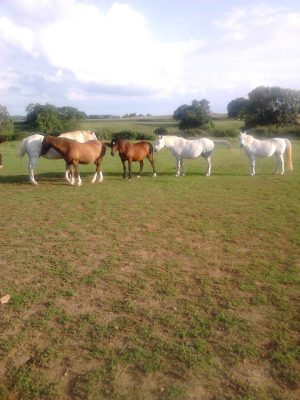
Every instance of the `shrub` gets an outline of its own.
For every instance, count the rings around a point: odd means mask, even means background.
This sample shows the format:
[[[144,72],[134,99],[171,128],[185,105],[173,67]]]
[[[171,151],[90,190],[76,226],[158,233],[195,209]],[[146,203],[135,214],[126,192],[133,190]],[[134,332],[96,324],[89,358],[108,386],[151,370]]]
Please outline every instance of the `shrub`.
[[[236,137],[238,133],[236,129],[232,128],[223,128],[225,129],[219,128],[213,128],[208,130],[209,134],[214,137]]]
[[[114,136],[114,138],[133,140],[131,139],[135,139],[135,133],[133,131],[129,130],[123,130],[116,133],[112,136]]]
[[[150,141],[155,140],[155,136],[151,134],[143,133],[136,133],[135,138],[137,140],[145,140]]]

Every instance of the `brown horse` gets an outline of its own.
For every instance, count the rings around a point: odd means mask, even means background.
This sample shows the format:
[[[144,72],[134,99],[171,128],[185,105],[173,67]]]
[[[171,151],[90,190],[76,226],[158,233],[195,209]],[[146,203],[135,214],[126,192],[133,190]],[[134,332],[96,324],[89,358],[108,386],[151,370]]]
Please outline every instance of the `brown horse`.
[[[81,143],[71,139],[51,136],[45,136],[43,141],[40,155],[44,155],[51,147],[61,154],[65,161],[70,173],[71,179],[68,181],[72,184],[76,183],[74,182],[77,177],[79,187],[81,185],[82,181],[79,174],[78,164],[86,164],[95,163],[96,167],[96,172],[91,182],[94,184],[99,173],[99,182],[103,182],[103,176],[101,168],[101,163],[106,151],[106,147],[104,143],[98,140],[91,140],[84,143]]]
[[[140,164],[140,170],[138,175],[138,179],[140,177],[143,169],[144,163],[143,161],[146,156],[153,167],[153,175],[155,178],[156,173],[153,155],[153,147],[151,143],[146,141],[143,141],[133,144],[124,139],[113,139],[108,147],[111,147],[111,154],[113,157],[118,150],[119,155],[123,165],[123,178],[126,179],[126,166],[125,162],[128,161],[128,177],[130,181],[131,177],[131,163],[138,161]]]

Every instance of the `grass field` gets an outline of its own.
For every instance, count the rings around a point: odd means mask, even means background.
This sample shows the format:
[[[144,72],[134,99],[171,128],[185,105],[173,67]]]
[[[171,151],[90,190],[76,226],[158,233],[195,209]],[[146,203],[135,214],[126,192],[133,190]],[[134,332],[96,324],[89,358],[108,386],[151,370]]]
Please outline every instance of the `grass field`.
[[[80,129],[85,130],[91,130],[96,132],[98,136],[107,139],[110,133],[117,133],[121,131],[126,130],[136,133],[151,135],[155,136],[154,130],[159,127],[165,127],[169,133],[173,134],[179,132],[179,125],[178,121],[173,120],[171,116],[162,116],[160,117],[147,117],[131,118],[109,119],[87,119],[80,122]],[[244,124],[242,121],[226,118],[214,118],[213,121],[214,125],[214,129],[219,130],[234,129],[237,133]],[[15,122],[15,134],[20,138],[30,135],[30,127],[24,122]]]
[[[294,172],[281,176],[272,176],[275,159],[257,160],[256,177],[248,177],[248,160],[235,141],[230,149],[217,148],[214,155],[212,177],[204,177],[205,162],[201,159],[186,162],[187,177],[175,178],[175,160],[166,149],[156,155],[158,178],[152,178],[151,169],[146,160],[144,177],[129,182],[121,180],[122,168],[119,157],[111,157],[108,151],[103,163],[104,183],[92,185],[88,183],[95,169],[91,166],[81,167],[83,187],[71,187],[63,180],[64,162],[40,159],[35,173],[39,184],[36,188],[28,183],[26,160],[15,157],[17,142],[8,142],[1,145],[4,167],[0,172],[1,213],[0,236],[0,296],[11,294],[10,302],[0,305],[0,399],[12,400],[19,399],[167,400],[232,399],[299,399],[299,253],[300,237],[299,222],[300,142],[293,141]]]

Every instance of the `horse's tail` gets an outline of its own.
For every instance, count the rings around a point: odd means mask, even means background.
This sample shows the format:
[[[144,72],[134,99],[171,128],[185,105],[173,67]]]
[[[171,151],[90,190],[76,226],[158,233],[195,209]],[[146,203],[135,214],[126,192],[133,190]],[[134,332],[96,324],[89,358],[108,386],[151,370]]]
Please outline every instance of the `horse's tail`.
[[[19,147],[17,151],[17,156],[22,157],[24,156],[27,151],[26,148],[26,142],[27,138],[24,138]]]
[[[287,166],[291,172],[293,170],[292,157],[292,147],[291,142],[287,139],[285,139],[286,143],[286,154]]]

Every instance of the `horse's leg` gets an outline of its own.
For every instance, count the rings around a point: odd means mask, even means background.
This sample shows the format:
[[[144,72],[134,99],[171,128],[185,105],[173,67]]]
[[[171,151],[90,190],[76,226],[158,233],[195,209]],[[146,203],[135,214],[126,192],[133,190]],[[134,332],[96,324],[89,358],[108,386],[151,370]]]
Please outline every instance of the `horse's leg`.
[[[140,178],[141,176],[142,171],[144,166],[144,163],[142,159],[140,162],[139,160],[140,165],[140,169],[139,173],[137,177]]]
[[[255,175],[255,158],[254,156],[250,156],[249,158],[250,164],[250,175],[253,176]]]
[[[29,178],[31,183],[36,185],[38,184],[35,179],[34,174],[34,168],[36,164],[37,160],[37,158],[35,157],[29,158],[28,166],[29,174]]]
[[[123,179],[126,179],[126,167],[125,160],[122,160],[123,168]]]
[[[283,154],[276,154],[277,164],[277,173],[280,173],[282,176],[284,173],[284,159]]]
[[[75,171],[75,181],[77,177],[77,182],[78,186],[81,186],[82,182],[79,172],[78,162],[73,162],[73,166]]]
[[[102,182],[103,180],[103,175],[101,169],[101,159],[97,159],[95,163],[96,167],[96,172],[91,182],[91,183],[95,183],[98,175],[99,175],[99,182]]]
[[[0,152],[0,169],[3,168],[2,158],[2,154]]]
[[[128,159],[128,179],[130,182],[131,178],[132,164],[131,166],[132,160],[130,159]]]
[[[153,155],[154,154],[151,154],[147,156],[148,159],[152,167],[153,171],[153,177],[156,177],[157,176],[155,166]]]
[[[210,176],[211,172],[212,163],[211,160],[211,156],[209,156],[206,158],[207,162],[208,166],[207,164],[206,176]]]
[[[68,174],[70,178],[69,184],[70,183],[72,185],[76,184],[75,183],[75,174],[73,165],[67,165],[68,169]]]
[[[180,176],[180,167],[181,163],[180,162],[180,158],[176,158],[176,171],[177,169],[176,173],[176,177]]]
[[[69,183],[71,183],[72,175],[70,168],[70,164],[69,166],[66,162],[65,177],[66,181]]]
[[[182,176],[185,176],[186,175],[186,171],[184,167],[184,163],[182,158],[180,162],[181,166],[181,172]]]

